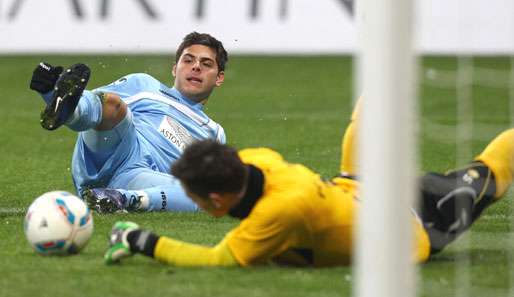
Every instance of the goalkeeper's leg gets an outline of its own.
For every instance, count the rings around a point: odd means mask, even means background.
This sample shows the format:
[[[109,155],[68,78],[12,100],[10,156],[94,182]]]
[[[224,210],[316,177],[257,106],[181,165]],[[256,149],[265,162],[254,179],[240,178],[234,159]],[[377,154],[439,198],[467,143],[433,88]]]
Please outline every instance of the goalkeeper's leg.
[[[344,134],[341,145],[341,154],[340,175],[345,176],[354,177],[358,175],[358,166],[357,162],[358,158],[357,153],[357,123],[360,112],[360,103],[361,99],[360,98],[354,109],[351,119],[351,121],[347,127]]]
[[[439,251],[470,227],[485,209],[504,195],[511,183],[514,170],[514,129],[510,129],[497,136],[475,160],[476,161],[463,168],[451,171],[445,174],[430,173],[424,176],[421,181],[422,199],[422,219],[430,237],[432,253]]]

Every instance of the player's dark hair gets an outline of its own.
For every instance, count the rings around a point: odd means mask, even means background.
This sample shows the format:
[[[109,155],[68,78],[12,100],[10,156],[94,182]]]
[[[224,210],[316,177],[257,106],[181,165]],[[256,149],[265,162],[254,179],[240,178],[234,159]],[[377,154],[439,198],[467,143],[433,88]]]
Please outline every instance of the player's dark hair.
[[[246,165],[242,162],[236,150],[228,146],[213,140],[202,140],[192,144],[185,149],[182,155],[172,166],[171,174],[177,178],[192,192],[203,198],[207,198],[209,193],[239,193],[243,188],[248,175]]]
[[[212,49],[216,52],[216,60],[219,71],[225,71],[225,65],[228,60],[228,55],[221,42],[209,34],[205,33],[192,32],[186,35],[177,50],[175,58],[175,62],[177,63],[185,49],[193,45],[197,44],[206,46]]]

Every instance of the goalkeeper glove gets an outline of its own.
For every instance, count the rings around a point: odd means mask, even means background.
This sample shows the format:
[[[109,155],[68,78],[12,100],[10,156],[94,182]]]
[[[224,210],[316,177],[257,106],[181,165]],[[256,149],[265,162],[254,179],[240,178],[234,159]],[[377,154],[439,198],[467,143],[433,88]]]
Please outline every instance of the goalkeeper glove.
[[[136,223],[119,221],[114,224],[109,241],[109,247],[104,256],[104,260],[106,264],[110,264],[119,263],[124,258],[130,257],[135,253],[140,253],[148,256],[153,257],[153,252],[159,238],[158,236],[148,231],[140,229]]]
[[[29,88],[42,94],[46,94],[53,89],[56,82],[63,70],[63,67],[59,66],[54,67],[48,63],[42,62],[34,69]]]

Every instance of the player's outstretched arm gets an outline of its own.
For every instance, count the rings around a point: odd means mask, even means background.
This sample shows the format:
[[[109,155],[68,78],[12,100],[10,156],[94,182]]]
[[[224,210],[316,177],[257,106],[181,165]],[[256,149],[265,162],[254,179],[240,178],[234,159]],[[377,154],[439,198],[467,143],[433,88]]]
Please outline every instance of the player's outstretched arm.
[[[109,239],[110,246],[104,257],[106,264],[118,263],[123,259],[137,253],[151,257],[161,262],[177,266],[237,266],[239,265],[230,251],[227,245],[223,242],[214,247],[209,247],[187,243],[162,236],[158,236],[146,230],[140,229],[137,224],[130,222],[117,222],[112,229],[110,240]]]

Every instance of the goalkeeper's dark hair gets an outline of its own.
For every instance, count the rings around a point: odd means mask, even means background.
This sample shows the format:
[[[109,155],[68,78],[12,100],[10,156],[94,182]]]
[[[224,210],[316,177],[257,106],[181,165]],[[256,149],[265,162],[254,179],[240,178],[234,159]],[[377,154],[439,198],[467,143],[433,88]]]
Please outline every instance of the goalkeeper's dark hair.
[[[228,55],[222,43],[218,40],[209,34],[205,33],[192,32],[186,35],[176,51],[175,63],[177,63],[185,49],[193,45],[197,44],[206,46],[212,49],[216,52],[216,60],[218,68],[218,71],[225,71],[225,66],[228,61]]]
[[[171,174],[181,181],[187,188],[187,189],[203,198],[207,198],[209,193],[237,193],[242,190],[246,182],[248,173],[247,167],[241,160],[236,150],[233,148],[213,140],[201,140],[193,143],[185,149],[182,155],[172,166]]]

